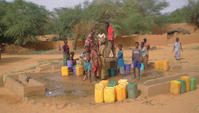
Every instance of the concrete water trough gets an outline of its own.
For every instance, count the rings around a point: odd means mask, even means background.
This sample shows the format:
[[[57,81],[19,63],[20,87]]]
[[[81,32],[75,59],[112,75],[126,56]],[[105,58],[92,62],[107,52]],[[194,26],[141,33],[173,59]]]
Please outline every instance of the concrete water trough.
[[[16,78],[8,76],[8,77],[6,78],[5,87],[11,91],[13,93],[17,95],[22,97],[37,96],[45,96],[45,89],[46,91],[45,85],[36,80],[32,79],[28,80],[30,81],[28,82],[25,80],[26,76],[24,75],[20,75]]]
[[[178,75],[173,76],[158,78],[153,80],[149,80],[145,82],[144,83],[142,89],[143,95],[146,96],[156,96],[161,94],[165,94],[169,93],[170,81],[172,80],[176,80],[180,79],[181,76],[188,75],[186,74],[180,74]],[[196,81],[199,81],[199,75],[190,75],[190,77],[192,77],[196,79]],[[199,84],[199,82],[196,83]]]

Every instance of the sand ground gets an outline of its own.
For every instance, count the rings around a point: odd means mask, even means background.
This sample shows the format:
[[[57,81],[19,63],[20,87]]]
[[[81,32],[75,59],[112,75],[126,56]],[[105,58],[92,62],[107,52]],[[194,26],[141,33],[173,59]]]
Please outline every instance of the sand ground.
[[[95,113],[138,113],[199,113],[199,89],[194,91],[183,94],[179,96],[175,96],[167,94],[154,97],[150,98],[139,97],[138,99],[134,100],[129,99],[124,102],[119,102],[112,104],[102,104],[98,105],[88,104],[83,104],[79,105],[73,104],[67,104],[64,109],[58,109],[54,106],[46,105],[41,104],[43,103],[33,102],[27,102],[23,101],[18,97],[14,96],[11,92],[6,89],[2,87],[0,90],[0,113],[86,113],[90,112]],[[150,61],[168,59],[170,63],[170,70],[167,72],[163,72],[165,76],[171,76],[179,73],[183,73],[187,74],[192,73],[199,73],[199,44],[191,44],[189,45],[183,45],[184,51],[182,55],[183,60],[179,61],[175,61],[174,56],[172,52],[172,45],[165,47],[158,47],[150,52]],[[62,56],[61,54],[48,54],[26,55],[7,55],[3,54],[2,58],[3,58],[0,62],[0,75],[6,73],[12,75],[12,74],[21,73],[28,71],[30,71],[39,65],[44,65],[50,62],[57,62],[61,60]],[[125,48],[124,51],[125,61],[130,63],[131,53],[131,48]]]

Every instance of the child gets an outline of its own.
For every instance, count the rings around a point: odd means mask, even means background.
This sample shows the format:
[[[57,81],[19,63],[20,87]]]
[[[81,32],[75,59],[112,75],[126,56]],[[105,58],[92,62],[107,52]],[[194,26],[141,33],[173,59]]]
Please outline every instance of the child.
[[[122,45],[120,45],[122,44],[118,45],[118,49],[119,49],[117,57],[117,67],[120,73],[120,75],[124,75],[125,74],[124,65],[124,60],[123,56]]]
[[[145,43],[143,42],[141,44],[142,63],[144,63],[145,66],[147,65],[147,48],[145,47]],[[146,67],[145,68],[146,68]]]
[[[141,54],[141,50],[139,48],[139,42],[137,42],[135,43],[136,47],[135,49],[134,47],[132,54],[132,58],[134,69],[134,80],[136,77],[136,67],[138,70],[138,76],[137,77],[139,81],[140,78],[140,71],[141,63],[140,65],[141,61],[141,57],[142,58]]]
[[[147,49],[147,53],[145,59],[146,64],[145,62],[145,68],[149,67],[148,66],[149,54],[150,46],[147,42],[147,39],[145,37],[143,40],[145,48]]]
[[[64,44],[62,48],[63,48],[63,65],[66,66],[68,64],[66,63],[69,58],[70,54],[69,55],[70,49],[69,51],[68,41],[66,40],[64,40]]]
[[[74,59],[74,58],[75,53],[73,52],[71,52],[70,55],[70,60],[72,61],[73,65],[71,66],[75,66],[76,64],[76,60],[78,59]]]
[[[99,68],[101,64],[100,58],[98,54],[97,46],[98,45],[94,44],[93,43],[91,52],[92,64],[93,71],[94,73],[94,78],[96,82],[97,80],[97,73],[99,70]]]
[[[85,60],[86,60],[86,47],[84,47],[85,50],[81,53],[80,58],[81,63],[79,64],[83,65]]]
[[[176,41],[174,45],[173,51],[175,52],[175,56],[176,60],[180,60],[180,55],[182,50],[183,51],[181,43],[179,40],[179,38],[176,38]]]
[[[83,79],[84,80],[88,79],[88,77],[91,83],[91,66],[90,59],[91,61],[89,48],[87,45],[85,48],[85,57],[83,58],[84,62],[84,65],[85,75]]]

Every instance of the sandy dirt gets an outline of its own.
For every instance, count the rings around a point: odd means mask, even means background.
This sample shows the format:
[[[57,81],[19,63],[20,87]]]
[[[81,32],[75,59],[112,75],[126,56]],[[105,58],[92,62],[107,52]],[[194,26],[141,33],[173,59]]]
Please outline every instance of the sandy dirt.
[[[64,103],[57,103],[57,107],[55,104],[51,105],[50,101],[59,102],[60,99],[60,102],[67,98],[54,98],[50,99],[49,103],[43,103],[43,101],[39,101],[42,99],[36,99],[36,101],[28,101],[20,98],[14,95],[6,89],[2,87],[0,90],[0,113],[89,113],[87,112],[96,113],[141,113],[199,113],[199,89],[178,96],[174,96],[169,94],[162,95],[150,98],[142,97],[144,96],[139,96],[136,100],[128,99],[123,102],[117,102],[113,104],[105,104],[95,105],[93,101],[94,101],[92,92],[89,93],[90,97],[84,97],[80,98],[80,102],[77,97],[68,98],[72,100],[76,99],[79,104],[75,103],[71,103],[68,99],[64,108],[65,109],[59,109],[59,105]],[[157,47],[150,51],[150,62],[157,60],[162,60],[168,59],[170,63],[170,70],[167,72],[160,72],[165,76],[171,76],[180,73],[199,73],[199,44],[193,44],[189,45],[184,45],[184,51],[182,55],[183,60],[179,61],[175,61],[174,56],[172,52],[172,44],[167,47]],[[3,55],[2,59],[0,62],[0,75],[6,73],[12,75],[12,74],[21,73],[28,71],[30,71],[36,67],[36,66],[48,64],[50,62],[55,62],[53,61],[61,62],[62,54],[48,54],[26,55]],[[130,62],[131,54],[131,48],[127,48],[124,50],[125,62]],[[93,82],[90,87],[86,85],[81,87],[86,87],[85,89],[95,87]],[[77,80],[73,82],[73,78],[70,83],[72,83],[82,82]],[[73,86],[75,87],[79,87],[81,86]]]

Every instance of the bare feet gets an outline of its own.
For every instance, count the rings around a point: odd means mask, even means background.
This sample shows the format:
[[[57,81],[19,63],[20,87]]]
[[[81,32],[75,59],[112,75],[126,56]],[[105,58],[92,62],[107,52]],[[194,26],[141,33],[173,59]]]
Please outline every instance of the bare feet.
[[[83,81],[84,81],[88,79],[87,76],[84,76]]]

